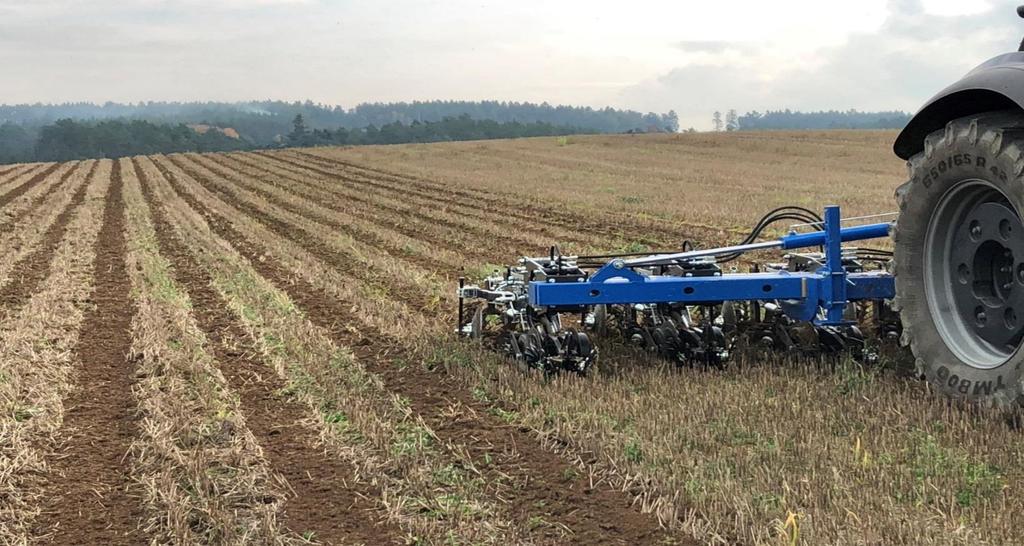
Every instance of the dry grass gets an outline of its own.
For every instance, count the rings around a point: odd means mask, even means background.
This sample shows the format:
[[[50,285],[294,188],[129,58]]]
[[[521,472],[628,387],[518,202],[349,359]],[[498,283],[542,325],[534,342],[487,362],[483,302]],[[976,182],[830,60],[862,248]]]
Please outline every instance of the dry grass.
[[[594,470],[628,489],[669,525],[681,527],[708,544],[776,544],[788,541],[798,531],[805,544],[1015,544],[1020,535],[1013,513],[1024,501],[1017,485],[1024,477],[1019,431],[1005,414],[965,410],[936,397],[925,384],[909,381],[893,372],[846,362],[832,364],[779,362],[736,363],[721,371],[669,369],[640,355],[619,352],[606,356],[625,365],[618,372],[585,379],[567,376],[549,382],[517,373],[497,359],[456,346],[435,356],[463,375],[471,387],[482,390],[519,421],[568,451],[596,458]]]
[[[33,175],[46,169],[46,165],[42,164],[21,164],[17,165],[0,167],[0,170],[11,169],[0,178],[0,194],[3,194],[27,180]]]
[[[270,175],[271,169],[254,168],[232,156],[217,156],[191,155],[187,158],[205,167],[218,178],[258,192],[268,199],[280,200],[291,210],[296,210],[323,225],[327,225],[356,239],[375,245],[375,253],[385,252],[394,255],[411,258],[417,263],[430,263],[435,269],[439,264],[454,271],[465,264],[465,256],[454,249],[431,246],[424,243],[425,230],[432,226],[417,224],[414,231],[410,231],[407,218],[388,227],[374,222],[382,219],[370,217],[367,209],[352,201],[347,195],[335,193],[306,177],[286,174]]]
[[[196,248],[196,256],[210,272],[216,286],[260,346],[264,356],[288,384],[288,393],[309,405],[312,425],[318,428],[330,455],[349,460],[363,479],[382,489],[378,500],[391,518],[410,531],[410,540],[492,543],[505,542],[514,537],[491,499],[486,496],[473,462],[448,445],[440,444],[432,430],[408,408],[408,403],[385,389],[379,378],[366,371],[348,348],[335,346],[323,329],[310,324],[288,296],[259,275],[226,242],[211,235],[205,221],[174,194],[162,175],[146,158],[138,161],[148,173],[160,202],[168,203],[173,222]],[[206,198],[202,201],[238,220],[238,229],[266,242],[269,253],[283,257],[297,254],[295,248],[204,193],[201,187],[191,186],[190,191]],[[294,270],[319,272],[316,260],[306,256]],[[168,162],[158,159],[179,181],[191,180]]]
[[[848,216],[894,211],[893,190],[905,177],[903,162],[890,153],[894,132],[837,131],[833,132],[745,133],[570,137],[564,147],[557,138],[447,143],[443,144],[316,149],[312,153],[439,180],[463,188],[472,188],[513,196],[513,201],[543,203],[593,214],[595,223],[611,223],[615,217],[647,218],[680,231],[679,238],[728,236],[727,228],[746,229],[757,214],[779,205],[796,204],[817,209],[827,203],[840,203]]]
[[[60,243],[49,265],[50,274],[23,307],[6,314],[0,323],[0,542],[7,544],[27,544],[31,537],[31,523],[39,512],[41,484],[46,480],[47,461],[63,423],[64,406],[62,400],[75,381],[71,373],[76,364],[73,350],[92,286],[93,247],[102,223],[105,194],[109,185],[110,163],[103,161],[87,191],[85,203],[72,217],[67,237]]]
[[[42,182],[3,208],[0,220],[0,253],[5,257],[0,263],[0,286],[7,284],[14,264],[31,253],[60,214],[71,202],[74,194],[86,181],[94,162],[88,161],[77,164],[64,164]],[[63,185],[54,188],[63,172],[74,171]],[[42,200],[36,207],[31,204],[38,196]],[[21,217],[15,224],[14,219],[19,216]]]
[[[497,481],[457,444],[448,443],[375,373],[383,365],[424,365],[446,370],[508,425],[531,428],[546,445],[575,463],[580,474],[629,492],[639,508],[703,542],[723,544],[1018,544],[1014,513],[1024,504],[1024,461],[1014,420],[1005,415],[965,410],[933,397],[926,386],[885,367],[865,369],[852,362],[734,362],[722,370],[678,370],[611,344],[603,347],[603,369],[589,378],[561,377],[549,381],[517,373],[501,359],[451,338],[452,280],[557,244],[570,249],[615,249],[696,239],[709,244],[733,241],[759,213],[781,204],[842,204],[847,215],[893,211],[892,193],[905,171],[889,151],[891,132],[836,132],[586,137],[286,151],[269,153],[139,158],[157,202],[273,370],[308,409],[308,425],[320,434],[326,454],[350,462],[359,481],[381,493],[374,501],[413,538],[429,542],[528,542],[536,536],[508,514]],[[164,542],[284,542],[276,520],[281,488],[263,458],[190,315],[188,297],[169,280],[167,257],[160,257],[139,185],[125,162],[132,281],[141,309],[134,328],[140,375],[138,395],[146,417],[136,451],[139,477],[148,487],[151,525]],[[14,202],[31,222],[46,226],[70,197],[64,188],[32,208],[28,203],[50,190],[38,189]],[[3,430],[24,468],[45,471],[41,456],[29,457],[43,436],[19,432],[21,424],[9,418]],[[307,290],[327,299],[340,314],[337,324],[320,324],[288,294]],[[209,228],[222,223],[260,249],[251,262]],[[38,420],[56,419],[64,365],[54,356],[47,409]],[[0,249],[21,253],[34,245],[31,225],[0,239]],[[400,358],[368,352],[359,341],[374,335],[396,346]],[[4,350],[0,365],[25,371],[33,355]],[[0,472],[0,485],[24,493],[20,475]],[[28,168],[7,174],[1,188],[31,173]],[[29,319],[18,315],[4,321],[20,332]],[[31,517],[31,503],[24,503],[21,520],[3,519],[20,526]],[[253,500],[263,494],[275,502],[257,508]],[[268,263],[281,270],[265,279]]]
[[[766,544],[789,543],[797,533],[806,544],[1015,544],[1019,539],[1012,508],[1024,505],[1018,432],[1005,415],[966,411],[935,397],[922,385],[887,369],[766,362],[733,364],[724,371],[669,370],[636,354],[607,351],[604,359],[615,371],[584,380],[565,377],[550,383],[516,374],[499,361],[456,344],[437,356],[502,408],[568,452],[598,457],[584,468],[618,482],[669,524],[683,527],[705,542]],[[590,213],[595,225],[613,225],[624,215],[650,218],[713,242],[724,242],[761,210],[790,202],[815,207],[835,201],[850,215],[893,210],[892,191],[905,173],[888,151],[891,133],[855,133],[573,137],[568,146],[558,146],[553,139],[414,146],[314,150],[315,154],[441,181],[461,190],[536,196],[536,200]],[[624,240],[643,232],[625,229]],[[727,230],[706,229],[701,226],[726,226]]]
[[[0,167],[0,192],[6,191],[8,188],[12,180],[28,170],[33,168],[35,166],[28,164],[19,164],[15,165],[7,165],[3,167]]]
[[[147,529],[157,543],[276,544],[291,542],[278,527],[277,516],[287,486],[271,472],[240,411],[237,395],[231,391],[205,346],[208,342],[194,320],[188,295],[173,281],[168,260],[160,255],[150,216],[130,162],[123,160],[124,173],[129,273],[139,306],[133,325],[132,354],[137,365],[135,394],[139,400],[141,436],[132,447],[136,479],[142,484],[149,510]]]

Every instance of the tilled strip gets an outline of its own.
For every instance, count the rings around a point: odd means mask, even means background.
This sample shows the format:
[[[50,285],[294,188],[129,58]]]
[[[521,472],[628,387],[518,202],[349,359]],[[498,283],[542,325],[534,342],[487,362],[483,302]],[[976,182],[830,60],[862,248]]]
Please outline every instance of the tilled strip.
[[[611,216],[606,213],[593,213],[603,215],[599,222],[593,215],[587,216],[572,208],[543,206],[528,198],[460,186],[378,168],[300,150],[289,150],[285,152],[260,152],[261,155],[270,156],[293,154],[304,160],[312,161],[336,172],[375,178],[460,200],[490,210],[500,210],[517,223],[523,225],[546,225],[578,233],[581,227],[585,227],[587,233],[576,236],[581,237],[587,236],[592,243],[604,243],[626,236],[636,239],[660,238],[664,242],[672,242],[678,239],[682,229],[704,227],[679,223],[675,226],[645,222],[622,215]]]
[[[66,231],[75,235],[63,238],[42,266],[49,272],[36,289],[4,310],[0,319],[0,404],[4,418],[0,419],[0,543],[25,544],[46,495],[47,463],[63,420],[65,406],[63,402],[71,387],[70,375],[76,364],[75,349],[93,285],[94,248],[102,222],[103,198],[109,186],[109,176],[97,176],[86,192],[85,201],[72,216]],[[71,206],[70,194],[60,199],[59,210],[53,211],[50,221],[62,210]]]
[[[537,223],[521,224],[518,230],[510,230],[509,226],[496,223],[495,219],[481,210],[464,208],[458,210],[437,197],[425,198],[386,186],[378,182],[311,169],[304,170],[290,165],[276,156],[265,154],[247,154],[230,156],[244,163],[255,158],[264,159],[263,164],[247,164],[251,167],[277,174],[274,169],[287,173],[291,177],[303,177],[312,174],[330,191],[354,200],[366,201],[369,206],[416,218],[421,221],[434,224],[452,234],[469,234],[483,241],[491,241],[509,248],[525,247],[529,248],[546,247],[555,237],[536,231]],[[359,194],[375,197],[372,202]],[[471,209],[475,214],[465,214]]]
[[[371,283],[382,283],[381,272],[365,267],[357,266],[359,259],[329,244],[322,238],[300,227],[269,213],[253,203],[245,200],[232,191],[216,184],[211,180],[201,176],[194,179],[198,184],[230,206],[255,219],[279,236],[290,240],[309,253],[326,262],[342,267],[349,267],[359,273],[364,281]],[[437,307],[439,300],[410,282],[397,281],[404,285],[402,293],[406,294],[409,304],[423,310]],[[162,173],[172,184],[176,183],[176,177],[159,160],[154,163]]]
[[[250,240],[227,222],[210,222],[211,229],[248,259],[262,276],[273,282],[306,311],[311,321],[330,331],[336,343],[351,347],[370,370],[382,376],[388,388],[410,400],[411,406],[444,441],[467,449],[476,461],[491,459],[484,467],[492,482],[504,481],[506,486],[497,491],[514,517],[523,524],[538,516],[551,524],[544,539],[560,543],[650,543],[670,538],[653,517],[636,511],[625,493],[601,486],[592,489],[585,478],[577,476],[561,457],[545,449],[525,430],[510,426],[489,412],[489,407],[471,397],[455,380],[415,365],[399,368],[393,362],[394,358],[417,359],[419,354],[399,340],[388,339],[367,324],[361,324],[366,336],[335,326],[342,322],[363,322],[350,313],[351,302],[337,301],[282,266],[265,254],[257,241]],[[171,184],[179,196],[204,217],[217,217],[216,213],[178,185]],[[571,535],[563,536],[557,523],[569,529]]]
[[[25,168],[25,164],[16,164],[8,167],[0,168],[0,177],[4,177],[11,173]]]
[[[343,180],[347,183],[374,188],[378,191],[385,192],[394,198],[402,195],[410,196],[449,210],[454,213],[486,222],[493,221],[495,216],[493,211],[500,210],[503,221],[517,224],[522,229],[528,229],[548,241],[566,242],[588,247],[604,241],[591,231],[580,231],[578,225],[568,227],[543,220],[537,216],[525,215],[514,207],[488,208],[488,198],[479,196],[469,197],[463,192],[444,185],[426,186],[406,180],[394,181],[378,174],[367,174],[350,169],[338,169],[331,164],[310,159],[308,155],[303,155],[299,161],[283,153],[267,154],[262,157],[272,158],[299,172],[308,171],[337,180]]]
[[[410,251],[407,245],[424,246],[428,242],[421,237],[413,237],[401,230],[394,229],[395,225],[405,223],[402,217],[387,223],[380,215],[368,214],[358,214],[355,207],[345,207],[320,194],[303,192],[294,186],[303,185],[298,181],[285,188],[277,180],[261,178],[255,179],[210,160],[210,156],[190,155],[184,157],[225,179],[240,185],[272,203],[295,214],[305,214],[319,223],[347,233],[352,237],[424,268],[437,270],[439,266],[445,266],[444,273],[456,277],[467,259],[447,249],[440,249],[435,245],[429,245],[429,254]],[[182,156],[168,158],[195,179],[196,173]]]
[[[45,164],[25,164],[9,170],[5,179],[0,180],[0,194],[5,193],[11,189],[21,184],[26,178],[43,171],[48,166]]]
[[[524,199],[512,194],[455,185],[425,178],[369,166],[302,150],[289,150],[282,152],[258,152],[262,155],[293,154],[304,159],[319,160],[335,169],[369,173],[363,176],[377,176],[443,193],[449,192],[474,200],[493,210],[509,210],[512,217],[525,224],[539,223],[562,227],[570,230],[584,228],[590,233],[600,236],[598,242],[605,243],[620,239],[632,241],[648,241],[662,245],[673,245],[686,238],[697,240],[720,241],[724,234],[741,237],[747,235],[747,230],[706,224],[693,221],[644,219],[624,213],[615,213],[607,211],[583,211],[569,207],[556,208],[539,204],[534,200]]]
[[[83,204],[89,183],[99,163],[93,163],[82,184],[74,193],[70,202],[59,214],[43,235],[38,248],[14,264],[10,277],[10,281],[0,289],[0,306],[10,312],[24,304],[36,291],[49,272],[49,264],[55,250],[66,234],[68,225],[74,213]]]
[[[450,297],[451,290],[440,291],[435,276],[438,272],[438,262],[405,253],[387,251],[392,245],[374,234],[372,229],[360,228],[353,224],[338,221],[332,218],[330,213],[317,213],[294,203],[302,196],[292,192],[268,192],[266,185],[256,182],[241,183],[237,177],[227,177],[198,163],[192,163],[179,156],[167,158],[189,178],[198,182],[206,189],[236,207],[257,208],[259,212],[249,213],[263,221],[269,219],[273,222],[283,221],[293,228],[285,232],[277,232],[283,236],[296,239],[296,244],[333,263],[346,264],[379,277],[400,268],[405,291],[419,295],[413,303],[427,309],[439,300]]]
[[[318,260],[267,230],[264,226],[224,205],[212,194],[177,171],[170,173],[175,180],[167,180],[149,159],[139,159],[154,181],[154,190],[160,201],[174,203],[168,213],[202,252],[196,256],[214,277],[217,285],[258,343],[264,357],[288,383],[291,389],[316,415],[318,427],[331,453],[350,462],[359,474],[381,484],[381,504],[387,508],[389,518],[428,542],[441,537],[459,543],[522,543],[517,532],[486,490],[472,460],[441,443],[416,413],[410,411],[406,401],[390,392],[376,375],[366,372],[364,363],[354,358],[350,348],[334,344],[325,328],[311,323],[303,311],[210,227],[211,223],[235,226],[272,246],[274,252],[302,263],[290,262],[308,275],[313,269],[331,279],[331,286],[344,290],[345,281],[324,268]],[[196,199],[212,205],[206,209],[193,207]],[[179,193],[187,194],[193,201],[185,201]],[[354,327],[337,323],[336,327]]]
[[[388,197],[343,186],[339,184],[326,185],[312,181],[291,171],[277,172],[263,165],[249,163],[241,155],[203,155],[205,160],[222,168],[248,177],[256,183],[272,185],[315,201],[344,215],[351,215],[365,222],[377,225],[424,244],[451,251],[456,250],[462,255],[459,265],[468,261],[475,263],[485,262],[495,256],[507,257],[508,249],[516,247],[488,238],[459,237],[454,235],[466,235],[436,221],[434,217],[403,205],[387,204]]]
[[[142,517],[140,502],[129,493],[130,484],[129,469],[125,458],[137,428],[132,392],[132,364],[126,357],[130,348],[130,324],[135,311],[125,264],[124,211],[119,164],[115,162],[110,187],[107,194],[102,227],[95,247],[93,307],[86,312],[75,352],[78,356],[77,385],[65,402],[65,442],[60,454],[55,456],[51,467],[55,480],[50,490],[50,502],[37,521],[38,528],[52,531],[48,538],[52,544],[137,544],[146,540],[138,527]]]
[[[292,491],[284,508],[284,524],[296,534],[313,533],[317,540],[330,544],[402,544],[401,532],[372,514],[380,509],[371,501],[380,495],[374,487],[357,481],[350,467],[341,460],[329,457],[317,448],[317,436],[300,422],[307,416],[301,403],[280,395],[285,383],[257,355],[257,351],[223,298],[213,287],[210,275],[195,259],[168,220],[161,206],[155,202],[150,182],[144,170],[136,169],[152,216],[162,254],[173,263],[174,279],[188,292],[195,318],[209,341],[220,368],[234,390],[239,393],[248,426],[258,440],[274,470],[286,479]]]
[[[16,210],[11,215],[0,218],[0,222],[7,225],[15,226],[40,207],[44,201],[53,196],[78,170],[81,164],[78,162],[71,162],[69,167],[59,176],[57,180],[49,184],[49,187],[42,187],[38,193],[30,198],[26,204]]]
[[[54,163],[43,169],[24,182],[16,186],[0,196],[0,208],[6,205],[29,190],[33,186],[39,183],[48,177],[52,173],[62,166],[60,163]]]

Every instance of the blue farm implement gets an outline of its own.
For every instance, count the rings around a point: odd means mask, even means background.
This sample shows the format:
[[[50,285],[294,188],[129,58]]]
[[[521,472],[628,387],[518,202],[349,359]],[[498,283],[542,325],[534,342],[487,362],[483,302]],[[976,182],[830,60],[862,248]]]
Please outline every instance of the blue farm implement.
[[[460,281],[458,331],[466,336],[486,338],[523,368],[584,373],[598,360],[594,337],[615,337],[680,363],[720,364],[736,351],[765,350],[804,354],[850,353],[866,361],[874,360],[876,340],[898,339],[911,350],[918,374],[948,396],[992,404],[1017,405],[1024,400],[1024,222],[1024,42],[1020,50],[988,60],[934,97],[914,116],[895,141],[894,152],[908,163],[909,178],[894,190],[899,212],[881,222],[841,218],[839,206],[826,207],[823,216],[796,206],[770,211],[738,245],[719,248],[609,255],[566,256],[553,247],[544,257],[528,257],[472,286]],[[729,264],[746,254],[748,264],[768,250],[784,251],[776,261],[750,266],[750,271],[739,272]],[[786,235],[765,241],[762,236],[769,225],[794,222]],[[868,247],[861,243],[891,237],[893,251]]]
[[[482,286],[460,287],[460,329],[469,336],[480,337],[493,325],[500,325],[502,349],[517,361],[549,371],[562,370],[585,372],[597,357],[588,332],[607,332],[612,326],[631,342],[680,362],[721,362],[733,348],[741,333],[757,332],[757,337],[743,344],[806,351],[853,349],[864,352],[864,337],[857,322],[856,302],[871,302],[880,307],[895,294],[893,276],[883,268],[867,269],[865,259],[877,264],[885,251],[841,248],[842,243],[887,237],[892,225],[887,222],[843,227],[838,207],[826,207],[824,220],[803,209],[777,209],[761,220],[749,239],[777,220],[796,217],[808,220],[813,232],[794,232],[773,241],[752,242],[730,247],[648,255],[561,256],[554,248],[547,257],[521,259],[519,264],[485,280]],[[719,261],[734,259],[746,252],[773,248],[792,250],[822,248],[821,252],[790,253],[782,263],[770,264],[760,273],[723,273]],[[466,299],[486,304],[475,306],[470,320],[464,323]],[[563,328],[563,316],[580,317],[578,329]],[[808,333],[814,336],[814,344],[806,344]],[[596,260],[606,260],[600,267],[592,267]]]

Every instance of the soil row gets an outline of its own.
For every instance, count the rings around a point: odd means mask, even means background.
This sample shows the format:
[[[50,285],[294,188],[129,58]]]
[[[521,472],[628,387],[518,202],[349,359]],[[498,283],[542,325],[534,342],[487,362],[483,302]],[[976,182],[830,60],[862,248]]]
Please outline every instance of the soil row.
[[[1,195],[0,196],[0,207],[4,207],[9,203],[22,195],[37,184],[44,180],[55,171],[65,165],[57,162],[42,168],[26,180],[18,184]]]
[[[313,322],[329,327],[341,319],[349,323],[360,322],[355,331],[333,328],[332,333],[339,344],[354,347],[361,361],[369,362],[370,369],[383,377],[388,388],[410,400],[411,406],[445,441],[461,446],[477,458],[491,458],[491,471],[505,477],[505,487],[498,494],[516,514],[517,519],[539,517],[553,523],[552,529],[569,528],[581,542],[598,540],[649,541],[661,533],[656,521],[630,508],[630,500],[622,493],[605,489],[590,489],[582,478],[574,475],[567,463],[541,446],[526,431],[511,427],[497,415],[489,413],[490,408],[464,391],[461,386],[437,371],[415,366],[398,367],[391,359],[382,361],[374,356],[383,353],[397,355],[404,359],[418,359],[415,349],[381,331],[374,331],[372,322],[362,320],[362,315],[350,312],[360,303],[338,299],[337,295],[309,285],[302,287],[294,281],[295,271],[283,278],[265,265],[273,262],[259,246],[262,239],[251,240],[240,234],[222,230],[217,233],[249,258],[262,275],[275,280],[309,315]],[[175,187],[179,194],[205,215],[217,214],[207,208],[208,201],[197,199],[181,187]],[[245,252],[247,246],[256,248]]]
[[[449,183],[359,164],[354,162],[300,150],[289,150],[284,152],[260,152],[266,156],[292,154],[303,161],[315,162],[334,170],[356,173],[391,181],[400,186],[409,185],[442,195],[453,195],[470,202],[477,202],[486,209],[505,211],[523,225],[543,224],[571,230],[585,229],[587,233],[592,234],[597,244],[607,245],[614,241],[646,241],[668,245],[678,243],[681,239],[707,233],[722,232],[721,228],[694,223],[675,221],[669,223],[646,220],[623,214],[616,214],[603,211],[584,212],[570,207],[552,207],[539,204],[529,197],[483,189],[456,187]]]
[[[88,162],[74,168],[69,167],[65,173],[39,185],[39,189],[59,183],[66,174],[68,183],[62,183],[43,195],[37,204],[30,206],[37,196],[25,195],[7,205],[5,218],[9,222],[0,222],[0,252],[7,258],[0,262],[0,291],[26,270],[20,268],[25,264],[36,264],[41,259],[48,259],[47,255],[36,252],[43,241],[51,242],[63,229],[60,220],[66,221],[71,215],[70,205],[83,199],[90,180],[97,166],[97,162]]]
[[[392,259],[380,248],[358,240],[332,226],[322,224],[303,215],[292,212],[277,204],[261,198],[258,194],[214,176],[208,171],[195,169],[186,165],[182,172],[212,193],[247,215],[256,218],[279,236],[288,238],[308,252],[339,267],[356,271],[368,282],[375,283],[383,289],[390,289],[379,282],[382,276],[395,276],[403,294],[410,295],[409,303],[424,312],[438,308],[438,304],[449,297],[450,293],[432,280],[433,272],[411,263]],[[157,164],[160,169],[172,169],[178,165],[171,166],[158,159]]]
[[[30,169],[34,166],[30,164],[17,164],[0,168],[0,184],[6,183],[8,181],[3,179],[9,176],[13,177],[17,176],[19,170],[23,172]]]
[[[11,202],[7,206],[7,213],[0,221],[10,225],[17,225],[21,222],[31,213],[38,209],[46,200],[51,198],[74,176],[78,173],[84,163],[72,162],[64,166],[63,172],[56,171],[48,178],[19,197],[24,203]],[[59,176],[54,176],[59,172]]]
[[[55,497],[59,494],[88,487],[90,496],[115,498],[119,495],[98,482],[81,483],[66,476],[65,448],[79,423],[75,417],[75,391],[82,389],[80,374],[84,365],[93,363],[84,361],[80,349],[88,341],[92,296],[98,276],[95,269],[97,247],[103,219],[105,200],[110,183],[110,162],[105,162],[86,177],[48,231],[43,248],[29,254],[30,259],[18,263],[19,281],[6,294],[0,351],[0,387],[5,417],[14,416],[12,421],[5,420],[0,430],[10,433],[0,443],[2,467],[0,481],[4,490],[0,497],[3,508],[3,542],[10,543],[52,541],[68,543],[63,527],[52,517],[59,511],[60,517],[77,518],[76,505],[66,505]],[[117,527],[117,519],[104,523]]]
[[[210,273],[218,288],[254,339],[258,340],[261,352],[287,383],[289,392],[305,402],[317,416],[316,422],[329,453],[350,462],[361,478],[381,487],[379,501],[391,519],[417,536],[476,543],[518,542],[512,529],[482,490],[472,462],[438,441],[435,434],[408,407],[408,402],[385,389],[378,377],[368,373],[347,347],[334,344],[330,330],[344,326],[336,322],[326,326],[310,324],[304,312],[262,274],[276,263],[261,253],[250,261],[224,240],[224,235],[255,230],[268,251],[304,254],[291,243],[287,243],[232,208],[223,214],[221,201],[177,169],[160,170],[144,157],[138,161],[151,177],[155,201],[171,203],[172,223],[188,233],[187,239],[196,249],[194,255]],[[275,277],[281,286],[302,282],[301,278]],[[305,271],[316,265],[313,261],[296,267]]]
[[[76,386],[66,398],[62,446],[51,466],[52,481],[47,491],[47,501],[38,523],[38,529],[53,529],[50,539],[54,544],[66,544],[77,541],[96,544],[134,544],[144,539],[137,529],[142,516],[138,498],[129,493],[130,473],[125,459],[137,430],[132,392],[133,365],[127,358],[131,342],[130,324],[136,309],[130,297],[131,290],[125,267],[126,256],[124,214],[120,163],[114,162],[106,195],[102,224],[94,249],[92,307],[86,312],[75,350],[77,366],[74,372]]]
[[[280,177],[266,177],[245,168],[244,164],[239,163],[240,168],[227,167],[203,155],[189,155],[184,158],[207,169],[213,174],[249,189],[262,198],[296,214],[303,214],[319,223],[349,234],[391,254],[407,259],[424,268],[437,269],[441,266],[447,271],[458,272],[465,264],[466,257],[448,249],[425,245],[422,230],[418,231],[403,217],[382,217],[371,208],[348,200],[340,200],[328,193],[306,184],[304,180],[297,180]],[[195,176],[186,166],[186,161],[179,161],[178,166]]]
[[[172,262],[175,281],[188,292],[195,316],[211,347],[218,366],[234,391],[239,393],[247,422],[274,470],[287,481],[289,492],[283,510],[285,526],[298,536],[307,535],[329,544],[374,544],[399,543],[402,533],[371,515],[378,509],[373,501],[380,493],[371,485],[358,482],[352,468],[343,460],[329,456],[320,449],[318,435],[305,424],[308,409],[298,401],[283,395],[286,384],[259,355],[259,351],[223,298],[213,287],[213,279],[190,252],[180,233],[170,224],[163,209],[169,204],[155,202],[148,178],[143,174],[143,190],[151,210],[161,254]]]
[[[321,188],[345,199],[365,200],[372,197],[372,207],[393,212],[406,217],[414,218],[433,226],[429,231],[439,231],[447,238],[459,233],[476,240],[479,244],[528,249],[544,248],[560,239],[548,233],[542,222],[518,223],[513,230],[501,220],[504,212],[487,211],[479,203],[463,205],[446,202],[442,193],[421,195],[411,192],[407,189],[364,177],[335,174],[314,167],[306,168],[289,163],[277,156],[252,154],[234,154],[227,157],[273,176],[283,176],[291,179],[307,180]]]
[[[491,261],[504,262],[517,253],[546,247],[552,240],[529,232],[529,227],[519,226],[511,228],[495,216],[485,223],[473,220],[469,221],[443,207],[408,204],[404,198],[380,193],[373,188],[360,185],[327,180],[320,177],[277,168],[273,161],[260,161],[255,156],[225,155],[216,157],[216,161],[262,184],[278,184],[288,191],[311,200],[339,209],[381,229],[399,233],[403,236],[429,246],[429,254],[455,253],[444,260],[454,270],[462,270],[468,264],[479,264]],[[511,238],[506,233],[517,233],[517,237]],[[212,161],[215,156],[204,156]]]
[[[123,160],[127,219],[129,226],[129,276],[140,307],[132,326],[132,357],[136,365],[141,434],[132,448],[134,475],[143,489],[148,510],[147,529],[152,529],[154,543],[199,544],[291,544],[302,540],[280,528],[279,517],[288,486],[272,471],[240,408],[238,397],[222,374],[212,353],[212,344],[196,321],[194,303],[174,278],[172,265],[162,253],[139,179],[133,161]]]
[[[294,159],[284,154],[264,154],[263,157],[277,164],[282,168],[306,176],[312,174],[337,184],[366,187],[394,199],[403,199],[449,211],[454,215],[484,223],[491,223],[495,218],[495,213],[499,211],[504,220],[534,234],[541,242],[568,244],[584,247],[606,242],[590,232],[578,230],[579,226],[567,226],[547,222],[546,218],[524,214],[516,208],[489,208],[490,204],[479,198],[463,197],[464,192],[441,186],[426,187],[404,180],[396,182],[379,175],[371,176],[345,169],[341,170],[326,168],[321,164],[306,158]]]
[[[49,266],[55,251],[67,233],[69,223],[75,213],[84,202],[90,181],[95,173],[98,163],[93,163],[82,181],[60,213],[57,214],[38,240],[37,247],[13,263],[9,275],[10,281],[0,288],[0,304],[9,314],[19,308],[38,291],[39,284],[48,276],[50,270]],[[74,170],[69,168],[68,175]]]

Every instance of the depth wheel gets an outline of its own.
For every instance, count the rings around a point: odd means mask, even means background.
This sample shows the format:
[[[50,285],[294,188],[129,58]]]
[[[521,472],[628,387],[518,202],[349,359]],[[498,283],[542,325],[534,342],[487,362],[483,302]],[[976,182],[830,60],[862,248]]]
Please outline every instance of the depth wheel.
[[[1024,116],[995,112],[956,120],[926,138],[925,150],[909,160],[910,180],[896,191],[901,212],[894,232],[896,300],[904,329],[903,342],[912,348],[918,373],[947,396],[1001,406],[1019,404],[1022,399],[1022,338],[1024,334],[1024,224],[1021,219],[1024,208]]]

